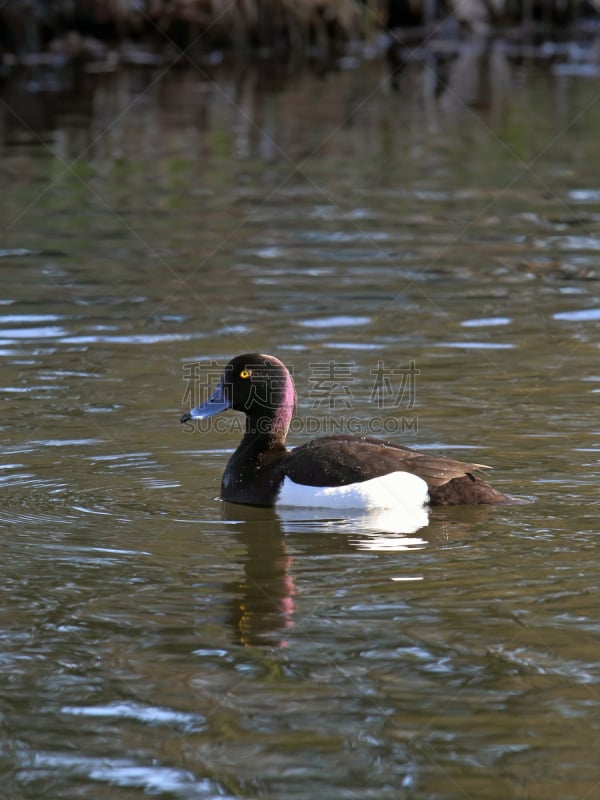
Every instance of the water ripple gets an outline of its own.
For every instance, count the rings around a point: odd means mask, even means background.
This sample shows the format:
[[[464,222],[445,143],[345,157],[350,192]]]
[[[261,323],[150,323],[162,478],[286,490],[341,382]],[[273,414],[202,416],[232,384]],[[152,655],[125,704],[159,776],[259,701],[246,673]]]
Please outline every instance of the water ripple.
[[[167,708],[152,706],[148,706],[133,702],[120,701],[101,705],[89,706],[64,706],[60,709],[61,713],[66,714],[96,718],[108,718],[131,719],[144,723],[155,725],[165,725],[181,727],[187,732],[203,730],[206,726],[206,720],[202,715],[177,711]]]
[[[50,779],[59,771],[67,770],[79,775],[102,783],[111,784],[130,789],[141,789],[150,794],[174,793],[176,796],[211,800],[216,796],[226,798],[232,797],[208,779],[198,779],[188,770],[172,767],[140,764],[132,759],[120,758],[98,758],[77,756],[70,753],[36,753],[32,768],[22,770],[22,777],[38,780],[45,775]]]
[[[564,312],[560,312],[553,314],[553,319],[564,321],[595,321],[600,320],[600,308],[595,308],[591,309],[583,309]]]
[[[0,342],[7,344],[16,339],[60,338],[66,336],[67,332],[64,328],[56,326],[42,326],[44,327],[24,328],[0,329]]]
[[[511,349],[515,347],[515,345],[510,343],[493,343],[489,342],[459,341],[450,341],[446,342],[439,342],[434,345],[437,347],[448,348],[471,349],[493,349],[498,350],[507,349]]]
[[[371,322],[370,317],[362,316],[336,315],[336,316],[299,320],[297,324],[306,327],[323,328],[367,325]]]
[[[508,325],[512,321],[510,317],[491,317],[487,318],[478,318],[466,320],[460,324],[464,327],[476,327],[499,326]]]

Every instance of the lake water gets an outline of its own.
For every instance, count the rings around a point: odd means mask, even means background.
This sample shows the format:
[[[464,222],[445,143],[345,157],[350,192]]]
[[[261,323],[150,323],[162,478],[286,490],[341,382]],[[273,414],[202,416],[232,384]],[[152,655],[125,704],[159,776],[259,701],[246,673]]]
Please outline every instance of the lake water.
[[[2,795],[11,798],[352,798],[532,798],[560,800],[600,797],[600,681],[598,511],[600,472],[600,83],[597,77],[558,74],[548,62],[511,61],[494,51],[484,70],[476,60],[409,65],[391,80],[383,63],[346,61],[333,73],[276,68],[127,70],[77,79],[32,72],[4,80],[1,90],[0,352],[2,359],[0,708]],[[218,499],[220,474],[239,437],[239,417],[227,414],[192,432],[181,430],[180,414],[203,397],[230,356],[254,350],[276,354],[293,369],[300,401],[291,444],[341,425],[493,466],[493,485],[532,502],[512,506],[431,509],[421,528],[382,518],[224,507]]]

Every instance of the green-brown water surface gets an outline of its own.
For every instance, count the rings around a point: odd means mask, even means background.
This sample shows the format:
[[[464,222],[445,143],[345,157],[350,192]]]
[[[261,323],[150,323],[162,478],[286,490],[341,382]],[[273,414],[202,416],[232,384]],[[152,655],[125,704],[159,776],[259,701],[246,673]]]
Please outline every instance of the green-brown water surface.
[[[450,72],[433,88],[430,68],[408,67],[393,89],[380,64],[355,65],[325,76],[305,72],[275,81],[258,72],[201,74],[193,69],[89,76],[75,97],[59,87],[27,93],[27,76],[2,86],[0,355],[2,360],[0,706],[2,798],[325,798],[524,798],[589,800],[600,796],[600,657],[598,521],[600,469],[600,84],[597,78],[553,76],[550,65],[515,65],[499,57],[492,71],[462,95]],[[232,355],[255,350],[276,354],[293,369],[300,402],[291,444],[341,425],[494,466],[493,485],[533,502],[495,508],[431,509],[426,527],[403,533],[387,519],[223,507],[217,497],[224,463],[239,437],[239,420],[233,413],[186,434],[177,421]]]

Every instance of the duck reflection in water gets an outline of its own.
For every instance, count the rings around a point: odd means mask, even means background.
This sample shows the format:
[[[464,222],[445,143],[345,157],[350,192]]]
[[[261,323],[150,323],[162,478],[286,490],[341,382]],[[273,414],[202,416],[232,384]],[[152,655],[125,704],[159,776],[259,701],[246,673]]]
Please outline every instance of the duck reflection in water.
[[[263,645],[286,647],[285,633],[293,624],[296,591],[291,570],[293,559],[287,553],[280,520],[272,509],[245,507],[223,503],[224,518],[237,522],[236,531],[237,537],[244,546],[243,564],[244,570],[243,578],[232,587],[233,593],[228,620],[238,643],[247,646]]]
[[[297,620],[297,590],[293,573],[299,569],[296,555],[290,555],[285,537],[294,536],[294,543],[301,542],[302,557],[310,557],[318,552],[319,558],[329,555],[333,561],[343,553],[362,551],[407,554],[433,546],[445,545],[448,541],[470,536],[478,524],[484,522],[490,509],[484,506],[457,507],[437,512],[432,524],[425,518],[424,525],[399,531],[395,515],[365,514],[328,519],[323,510],[312,512],[306,509],[275,510],[223,503],[223,517],[233,523],[238,540],[243,546],[243,576],[230,586],[231,598],[227,621],[233,632],[235,641],[244,646],[288,647],[287,637]]]

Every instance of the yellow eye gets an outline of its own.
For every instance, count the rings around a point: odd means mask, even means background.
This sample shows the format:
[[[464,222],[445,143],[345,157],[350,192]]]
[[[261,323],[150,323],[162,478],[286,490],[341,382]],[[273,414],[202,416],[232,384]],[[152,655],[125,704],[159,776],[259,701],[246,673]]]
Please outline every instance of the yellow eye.
[[[243,369],[240,373],[240,377],[243,379],[247,379],[251,377],[252,373],[251,371],[247,369]]]

